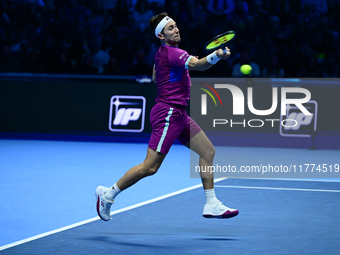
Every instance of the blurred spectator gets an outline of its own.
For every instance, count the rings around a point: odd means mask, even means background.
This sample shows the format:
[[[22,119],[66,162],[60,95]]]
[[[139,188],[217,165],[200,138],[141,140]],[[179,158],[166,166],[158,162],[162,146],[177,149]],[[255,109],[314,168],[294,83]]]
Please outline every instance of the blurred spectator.
[[[7,34],[5,28],[1,26],[1,18],[0,20],[0,45],[6,42],[7,40]]]
[[[77,72],[77,73],[81,74],[92,75],[99,74],[98,70],[97,68],[93,66],[93,58],[92,54],[88,53],[85,53],[83,57],[83,62],[82,64]]]
[[[246,1],[240,0],[234,0],[235,2],[235,9],[232,16],[233,16],[233,19],[237,19],[238,21],[242,21],[244,22],[247,17],[249,12],[248,11],[248,5]]]
[[[53,39],[49,38],[51,39],[46,40],[43,46],[41,51],[42,61],[44,62],[45,66],[45,70],[47,73],[52,72],[53,72],[55,62],[51,60],[57,59],[56,58],[56,47],[54,42]]]
[[[10,19],[8,15],[9,7],[7,3],[7,1],[1,1],[0,6],[0,15],[2,16],[1,18],[7,23],[11,22],[10,21]]]
[[[32,50],[28,41],[26,40],[22,40],[24,41],[21,41],[20,45],[18,49],[19,50],[13,51],[13,53],[12,54],[17,58],[19,59],[21,63],[25,62],[27,59],[29,55]]]
[[[229,21],[231,20],[233,11],[235,10],[235,4],[233,0],[208,0],[207,9],[207,10],[210,14],[210,18],[218,22]]]
[[[120,66],[120,70],[122,74],[127,74],[129,69],[131,68],[134,58],[135,50],[135,46],[133,41],[132,40],[130,41],[122,41],[120,45],[119,45],[116,50],[118,51],[114,54],[111,54],[111,56],[117,56],[118,60],[119,58]],[[125,49],[123,50],[119,50],[123,48]]]
[[[257,67],[253,67],[253,75],[257,72],[258,76],[270,61],[271,54],[277,55],[280,60],[280,65],[286,77],[335,77],[340,61],[340,0],[334,0],[213,0],[94,0],[29,0],[21,1],[5,0],[0,2],[0,43],[2,68],[16,70],[15,66],[26,72],[54,72],[67,73],[72,72],[70,64],[79,72],[90,73],[118,73],[124,75],[136,72],[143,67],[141,63],[152,66],[154,61],[154,56],[159,46],[159,42],[147,28],[150,16],[165,10],[176,20],[182,34],[182,40],[180,46],[191,54],[196,54],[202,57],[208,53],[204,50],[205,42],[214,36],[227,30],[236,30],[237,36],[227,45],[232,47],[232,56],[226,61],[219,63],[219,67],[203,73],[198,74],[202,76],[224,76],[239,75],[239,68],[236,67],[238,74],[233,73],[230,67],[234,67],[246,48]],[[14,64],[4,67],[3,62]],[[137,61],[137,57],[145,59],[141,62]],[[5,46],[9,47],[10,53],[6,52]],[[95,39],[98,45],[91,45]],[[85,68],[85,62],[91,63]],[[61,51],[65,55],[57,55]]]
[[[91,40],[89,44],[89,49],[92,56],[93,64],[93,66],[97,69],[99,74],[103,73],[104,69],[104,67],[108,62],[110,58],[109,54],[106,52],[100,49],[99,44],[95,39],[93,40]]]
[[[35,50],[30,52],[26,60],[23,62],[22,67],[22,71],[25,73],[43,73],[44,71],[44,65],[41,59],[40,53],[37,51]]]
[[[296,41],[293,41],[289,43],[291,44],[283,45],[281,48],[279,54],[282,69],[285,71],[285,77],[299,77],[298,73],[305,64],[304,58],[301,57]]]
[[[336,64],[337,62],[339,66],[340,64],[340,48],[338,47],[335,54],[336,58]]]
[[[323,32],[319,31],[315,31],[314,33],[313,31],[313,39],[311,42],[311,48],[314,52],[314,54],[316,57],[317,61],[321,64],[324,60],[327,54],[328,49],[325,41]]]
[[[269,22],[265,33],[267,37],[271,38],[271,39],[276,41],[277,40],[277,36],[279,36],[279,33],[281,29],[280,18],[276,16],[271,16],[268,21]]]
[[[44,3],[45,1],[44,10],[47,12],[52,12],[56,9],[55,8],[54,0],[45,0]]]
[[[91,37],[97,37],[101,36],[101,31],[104,25],[105,17],[105,11],[101,3],[97,2],[96,5],[94,1],[93,7],[91,11],[91,14],[88,21],[88,27],[89,33]]]
[[[147,75],[151,76],[152,74],[152,66],[148,65],[145,61],[145,53],[142,51],[140,51],[136,54],[135,59],[136,63],[129,69],[129,74],[134,75]]]
[[[102,47],[101,47],[103,51],[107,52],[107,53],[111,51],[114,46],[115,40],[115,39],[113,35],[109,33],[105,33],[102,38]]]
[[[198,11],[199,13],[202,9],[202,7],[199,1],[192,0],[188,0],[184,3],[186,3],[185,8],[188,15],[188,21],[195,21],[197,17],[198,18],[199,18]],[[190,25],[196,25],[191,23],[197,23],[195,22],[191,22]]]
[[[309,29],[308,28],[307,22],[302,18],[304,17],[298,17],[296,20],[296,21],[293,28],[290,33],[289,38],[291,40],[296,40],[297,44],[298,42],[298,47],[300,48],[308,42],[310,37],[311,37],[311,33]]]
[[[148,37],[143,41],[143,45],[142,46],[141,44],[139,49],[143,51],[145,54],[145,61],[148,65],[153,66],[154,64],[154,59],[155,55],[159,48],[159,43],[158,45],[157,40],[153,35],[152,37]]]
[[[114,8],[116,4],[117,0],[102,0],[103,6],[105,9],[114,9]]]
[[[303,6],[304,0],[290,0],[286,1],[281,1],[281,6],[282,4],[284,8],[287,2],[289,3],[290,17],[292,17],[292,22],[293,24],[295,20],[294,16],[295,17],[301,13]]]
[[[321,66],[314,57],[310,57],[307,61],[305,61],[304,65],[298,73],[298,77],[309,78],[318,78],[322,77],[322,73]]]
[[[300,16],[306,21],[308,25],[308,29],[313,30],[318,23],[319,21],[320,15],[321,14],[315,11],[315,7],[311,4],[309,3],[305,3],[303,7],[303,8],[302,12]]]
[[[68,0],[66,5],[65,6],[65,19],[69,20],[73,19],[78,20],[88,20],[90,16],[91,11],[87,9],[84,3],[84,1],[80,0]],[[97,8],[96,1],[90,1],[94,4],[92,6],[93,8],[92,9],[96,16],[96,12],[95,8]]]
[[[328,11],[327,15],[329,19],[330,20],[334,23],[332,24],[337,24],[337,26],[340,22],[340,2],[337,0],[328,0]]]
[[[118,0],[116,4],[116,8],[112,11],[112,15],[114,18],[113,22],[114,22],[115,25],[119,27],[123,26],[127,26],[130,20],[130,14],[131,16],[133,6],[132,5],[132,1],[130,0]]]
[[[327,13],[328,9],[327,2],[327,0],[305,0],[302,2],[306,5],[309,5],[316,10],[322,13]]]
[[[20,70],[20,65],[21,67],[20,61],[12,56],[11,55],[10,47],[8,45],[4,45],[1,50],[0,55],[0,72],[19,72]]]
[[[165,3],[165,9],[166,11],[172,19],[174,19],[177,23],[180,22],[181,17],[180,12],[181,14],[180,1],[178,0],[166,0]]]
[[[150,9],[149,8],[149,4],[147,0],[138,0],[135,6],[135,10],[133,13],[133,18],[135,22],[135,24],[139,29],[142,33],[143,33],[145,29],[149,27],[149,21],[154,15],[153,11]]]
[[[190,11],[191,17],[190,22],[191,22],[196,26],[202,29],[199,30],[195,32],[200,32],[201,34],[205,33],[206,29],[204,29],[207,23],[207,11],[204,0],[199,1],[195,0],[190,0],[186,3],[188,3],[188,8]]]
[[[285,77],[284,71],[280,66],[279,62],[278,57],[274,55],[274,56],[271,57],[270,62],[267,67],[263,69],[262,73],[262,77],[270,78],[277,77],[281,78]]]
[[[336,56],[333,54],[328,54],[324,61],[322,65],[322,76],[326,78],[334,78],[339,77],[339,66],[337,62],[336,64]]]
[[[71,62],[68,58],[66,54],[64,53],[60,53],[57,58],[57,60],[55,64],[54,71],[55,73],[64,74],[73,74],[75,71],[75,69]]]
[[[281,2],[281,10],[278,14],[279,17],[283,25],[291,25],[295,19],[297,13],[293,11],[294,5],[292,7],[292,2],[300,2],[295,0],[293,1],[287,0]]]
[[[248,51],[244,51],[243,53],[242,51],[240,58],[240,62],[234,65],[232,71],[232,76],[235,77],[247,77],[248,75],[243,74],[240,70],[241,66],[245,64],[250,65],[252,68],[251,76],[254,77],[261,77],[260,68],[258,64],[251,61],[250,59],[250,55]]]
[[[81,42],[77,41],[74,41],[72,44],[70,49],[68,53],[70,61],[75,68],[78,69],[79,69],[83,62],[82,58],[85,51],[83,46]]]
[[[263,2],[260,0],[254,0],[253,5],[251,11],[251,13],[254,18],[256,25],[262,29],[264,28],[265,23],[269,18],[270,14],[263,6]]]
[[[245,25],[240,29],[238,30],[237,35],[238,36],[240,36],[245,39],[246,42],[254,44],[258,36],[261,35],[262,32],[261,31],[255,22],[254,18],[252,15],[248,15],[243,24]]]
[[[114,58],[110,58],[109,62],[107,64],[103,73],[105,75],[118,75],[119,73],[119,63],[117,59],[118,58],[112,57]]]
[[[264,38],[259,35],[255,38],[255,42],[253,45],[253,51],[252,60],[259,65],[260,69],[264,67],[268,61],[269,58],[268,53],[268,52],[265,47]]]

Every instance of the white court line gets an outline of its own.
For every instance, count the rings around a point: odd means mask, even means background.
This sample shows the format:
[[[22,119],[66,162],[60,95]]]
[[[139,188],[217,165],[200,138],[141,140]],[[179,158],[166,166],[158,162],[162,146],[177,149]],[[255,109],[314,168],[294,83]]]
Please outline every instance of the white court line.
[[[263,187],[245,186],[237,186],[219,185],[215,185],[215,187],[226,188],[233,188],[250,189],[257,189],[274,190],[278,190],[295,191],[302,191],[319,192],[327,192],[340,193],[340,190],[332,190],[314,189],[307,189],[289,188],[279,188],[267,187]]]
[[[28,238],[15,242],[5,245],[0,247],[0,251],[3,250],[22,244],[48,236],[57,233],[70,229],[95,221],[100,219],[99,217],[95,217],[90,219],[73,224],[47,232]],[[183,189],[152,199],[130,206],[111,212],[111,216],[119,213],[134,209],[138,207],[152,203],[170,197],[189,191],[197,188],[202,187],[202,184],[199,184]],[[215,183],[224,180],[228,178],[219,178],[214,180]]]

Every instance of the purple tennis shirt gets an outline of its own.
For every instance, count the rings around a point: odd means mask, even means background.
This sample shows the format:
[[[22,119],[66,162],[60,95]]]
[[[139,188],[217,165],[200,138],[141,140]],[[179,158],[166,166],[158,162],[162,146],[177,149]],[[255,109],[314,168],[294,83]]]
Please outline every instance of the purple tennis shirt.
[[[188,68],[188,64],[192,56],[185,51],[176,47],[166,45],[162,45],[159,49],[155,56],[156,81],[158,93],[156,98],[156,102],[162,102],[172,104],[187,106],[190,96],[190,91],[191,83]]]

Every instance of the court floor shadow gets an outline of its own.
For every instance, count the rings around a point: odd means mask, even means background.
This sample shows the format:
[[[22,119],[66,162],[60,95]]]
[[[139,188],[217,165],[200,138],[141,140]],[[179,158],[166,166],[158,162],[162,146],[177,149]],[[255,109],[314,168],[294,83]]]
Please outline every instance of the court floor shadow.
[[[212,238],[206,237],[208,238],[199,238],[196,240],[209,241],[238,241],[238,239],[230,238]]]
[[[166,246],[150,244],[143,244],[139,242],[137,242],[141,240],[142,239],[138,239],[138,235],[136,235],[136,242],[130,242],[118,240],[115,240],[114,238],[106,236],[95,236],[89,237],[79,238],[79,240],[89,241],[101,243],[103,242],[107,243],[111,245],[117,245],[133,247],[137,247],[154,248],[170,248],[170,246]]]

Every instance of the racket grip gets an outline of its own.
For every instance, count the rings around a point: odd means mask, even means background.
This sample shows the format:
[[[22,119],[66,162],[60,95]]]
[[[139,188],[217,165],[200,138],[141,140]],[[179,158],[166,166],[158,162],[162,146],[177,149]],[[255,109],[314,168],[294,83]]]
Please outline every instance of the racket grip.
[[[226,54],[227,52],[226,48],[223,48],[223,53]]]

